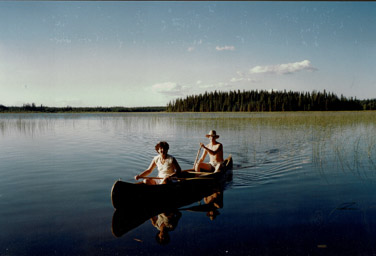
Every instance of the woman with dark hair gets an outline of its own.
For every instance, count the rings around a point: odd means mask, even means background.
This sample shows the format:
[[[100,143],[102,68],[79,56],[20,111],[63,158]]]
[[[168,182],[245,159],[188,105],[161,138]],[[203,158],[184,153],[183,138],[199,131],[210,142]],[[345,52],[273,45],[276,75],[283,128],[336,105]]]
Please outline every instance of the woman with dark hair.
[[[145,171],[140,174],[135,176],[136,181],[141,178],[145,178],[144,182],[151,185],[158,184],[165,184],[170,177],[175,174],[180,175],[181,169],[178,163],[174,157],[168,154],[169,146],[168,142],[163,141],[156,144],[155,148],[158,153],[158,155],[154,157],[149,167]],[[152,179],[148,179],[147,176],[151,174],[156,166],[158,170],[158,180]]]

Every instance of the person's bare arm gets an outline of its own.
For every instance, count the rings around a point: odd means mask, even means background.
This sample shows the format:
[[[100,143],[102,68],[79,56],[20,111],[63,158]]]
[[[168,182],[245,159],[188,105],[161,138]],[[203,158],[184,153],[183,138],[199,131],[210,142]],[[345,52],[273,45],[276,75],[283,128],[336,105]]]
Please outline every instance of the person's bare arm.
[[[212,150],[207,147],[208,146],[203,146],[203,147],[207,153],[208,152],[210,153],[208,154],[215,155],[223,150],[223,148],[222,144],[219,144],[219,146],[216,150]]]
[[[208,151],[204,150],[202,155],[201,156],[201,157],[198,162],[198,163],[202,163],[204,160],[207,154],[207,152]],[[202,143],[200,143],[200,146],[205,149],[205,145]]]
[[[151,174],[151,173],[156,166],[156,164],[154,160],[154,158],[151,163],[148,168],[149,169],[147,169],[143,172],[140,174],[135,176],[135,180],[137,180],[142,177],[145,177]]]

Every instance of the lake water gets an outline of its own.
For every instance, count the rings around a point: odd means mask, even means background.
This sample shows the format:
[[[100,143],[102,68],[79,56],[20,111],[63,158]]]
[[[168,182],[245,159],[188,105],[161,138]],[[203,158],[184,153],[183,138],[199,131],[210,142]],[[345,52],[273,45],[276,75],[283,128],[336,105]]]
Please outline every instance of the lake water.
[[[376,112],[355,112],[299,113],[156,113],[98,114],[0,114],[0,255],[242,255],[376,255]],[[148,221],[118,238],[111,233],[114,210],[111,204],[110,191],[115,180],[133,181],[134,176],[147,168],[155,153],[154,146],[159,140],[166,140],[170,145],[170,154],[176,157],[183,170],[192,167],[200,142],[208,142],[204,135],[213,128],[220,136],[219,140],[224,146],[225,155],[232,154],[234,162],[233,179],[228,183],[223,195],[223,207],[218,210],[219,214],[213,221],[203,212],[180,210],[181,216],[175,229],[170,232],[170,243],[161,246],[155,239],[158,230]]]

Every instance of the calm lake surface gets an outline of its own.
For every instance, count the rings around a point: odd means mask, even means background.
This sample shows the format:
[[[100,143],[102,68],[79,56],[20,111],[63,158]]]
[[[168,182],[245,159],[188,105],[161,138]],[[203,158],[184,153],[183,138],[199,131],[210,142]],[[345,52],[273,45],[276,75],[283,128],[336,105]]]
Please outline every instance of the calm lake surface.
[[[0,255],[232,255],[376,255],[376,112],[355,112],[299,113],[181,113],[73,114],[0,114]],[[148,221],[118,238],[111,233],[114,210],[111,203],[110,190],[115,180],[133,181],[134,176],[147,168],[155,153],[154,146],[159,140],[166,140],[170,145],[170,154],[176,157],[183,170],[192,167],[200,142],[208,143],[204,135],[214,128],[220,136],[219,140],[224,146],[225,155],[232,154],[234,162],[233,179],[228,183],[223,195],[223,207],[218,210],[219,214],[214,220],[209,219],[206,212],[180,211],[181,216],[175,229],[170,232],[170,243],[161,246],[155,239],[158,230]]]

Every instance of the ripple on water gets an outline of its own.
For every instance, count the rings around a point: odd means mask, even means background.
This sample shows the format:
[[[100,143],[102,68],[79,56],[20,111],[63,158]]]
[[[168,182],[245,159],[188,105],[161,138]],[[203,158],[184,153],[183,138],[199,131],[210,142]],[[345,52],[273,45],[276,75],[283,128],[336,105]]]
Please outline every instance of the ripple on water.
[[[241,163],[237,165],[234,165],[234,172],[232,188],[255,187],[266,184],[281,182],[283,180],[290,179],[290,176],[303,171],[305,165],[311,162],[308,152],[296,154],[296,152],[288,151],[284,151],[276,149],[266,151],[262,154],[259,154],[259,159],[255,164]]]

